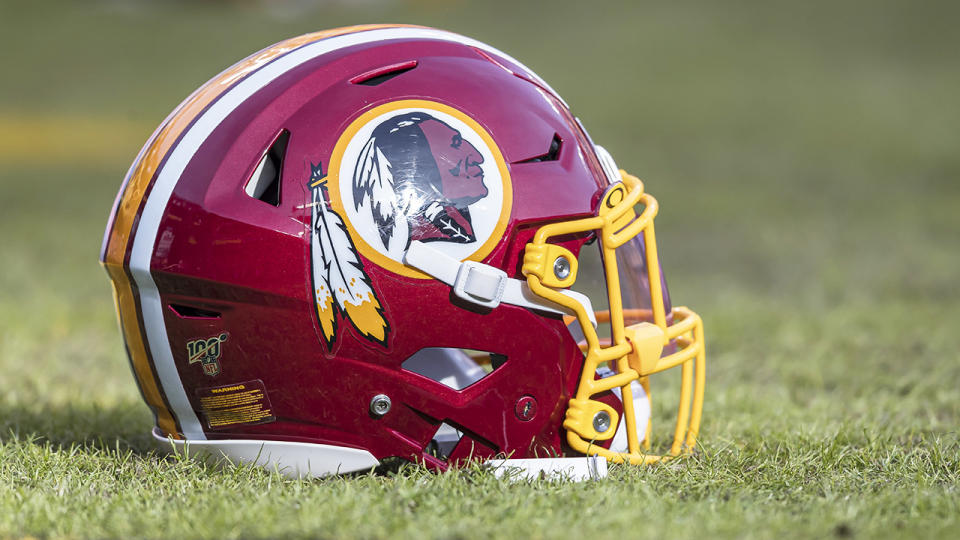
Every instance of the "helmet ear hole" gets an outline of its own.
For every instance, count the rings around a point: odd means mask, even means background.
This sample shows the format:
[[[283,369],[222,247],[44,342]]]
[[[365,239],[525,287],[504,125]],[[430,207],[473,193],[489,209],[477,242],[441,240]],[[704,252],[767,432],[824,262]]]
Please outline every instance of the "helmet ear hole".
[[[507,356],[502,354],[466,349],[447,347],[428,347],[419,350],[402,363],[402,369],[420,375],[454,390],[462,390],[487,377],[507,362]]]

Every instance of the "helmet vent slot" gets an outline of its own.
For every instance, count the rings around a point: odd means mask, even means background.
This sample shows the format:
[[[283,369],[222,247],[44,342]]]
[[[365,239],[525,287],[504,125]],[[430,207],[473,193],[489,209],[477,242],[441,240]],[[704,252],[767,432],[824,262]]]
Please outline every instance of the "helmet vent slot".
[[[356,76],[349,81],[354,84],[369,86],[377,86],[391,79],[409,71],[417,67],[417,61],[409,61],[405,62],[381,67]]]
[[[180,304],[168,304],[169,309],[179,317],[183,319],[219,319],[222,315],[218,312],[212,311],[192,306]]]
[[[446,461],[453,452],[457,445],[463,437],[464,433],[445,422],[442,422],[425,449],[426,452],[442,460]]]
[[[280,197],[281,175],[284,156],[289,138],[288,130],[283,130],[275,138],[269,148],[265,151],[253,173],[244,188],[247,195],[253,198],[275,206],[280,206]]]
[[[532,163],[539,162],[556,161],[558,160],[562,145],[562,141],[558,134],[554,134],[547,152],[543,154],[522,160],[513,162],[514,164],[521,163]]]
[[[420,375],[454,390],[462,390],[485,378],[507,362],[506,355],[468,349],[440,347],[431,347],[419,350],[403,362],[402,369]]]

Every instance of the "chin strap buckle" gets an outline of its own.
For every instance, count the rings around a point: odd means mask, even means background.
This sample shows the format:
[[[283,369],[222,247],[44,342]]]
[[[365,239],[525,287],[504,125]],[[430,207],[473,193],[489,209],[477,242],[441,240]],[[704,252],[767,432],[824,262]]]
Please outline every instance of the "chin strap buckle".
[[[478,305],[489,308],[496,308],[501,303],[508,279],[505,272],[497,268],[473,261],[465,261],[460,264],[455,281],[452,286],[454,294],[458,297]]]

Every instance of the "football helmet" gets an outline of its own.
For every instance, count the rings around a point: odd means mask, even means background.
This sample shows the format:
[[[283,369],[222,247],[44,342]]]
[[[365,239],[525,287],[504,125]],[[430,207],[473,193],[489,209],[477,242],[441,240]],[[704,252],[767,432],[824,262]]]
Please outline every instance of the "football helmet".
[[[385,458],[401,457],[441,470],[465,460],[600,456],[611,462],[649,463],[691,452],[697,440],[705,378],[704,337],[700,318],[688,308],[672,306],[658,258],[653,222],[659,207],[638,179],[618,169],[548,84],[513,58],[481,42],[438,29],[397,25],[368,25],[318,32],[280,42],[237,63],[196,90],[154,132],[126,174],[109,219],[100,258],[112,281],[118,316],[134,376],[155,420],[156,440],[280,468],[295,474],[320,475],[369,469]],[[680,366],[680,405],[672,444],[664,456],[650,453],[650,375]]]

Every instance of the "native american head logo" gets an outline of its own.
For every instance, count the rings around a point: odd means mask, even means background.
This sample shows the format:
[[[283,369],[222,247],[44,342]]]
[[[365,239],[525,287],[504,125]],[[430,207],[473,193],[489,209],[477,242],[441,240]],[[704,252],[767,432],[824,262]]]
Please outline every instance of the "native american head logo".
[[[385,312],[362,258],[398,275],[421,279],[428,277],[404,263],[404,256],[412,241],[428,242],[458,260],[482,260],[501,239],[511,212],[512,193],[508,169],[498,147],[480,124],[462,112],[443,104],[422,100],[400,100],[370,109],[351,122],[341,135],[329,159],[328,171],[315,164],[311,170],[312,208],[312,256],[314,289],[324,342],[332,349],[339,321],[346,319],[367,339],[385,346],[390,329]]]
[[[355,167],[352,182],[354,209],[359,212],[367,206],[379,233],[383,248],[388,249],[394,243],[406,249],[413,240],[428,242],[438,241],[466,244],[477,241],[468,206],[489,195],[484,180],[484,158],[478,149],[455,128],[425,112],[413,112],[393,116],[379,124],[365,143]]]

